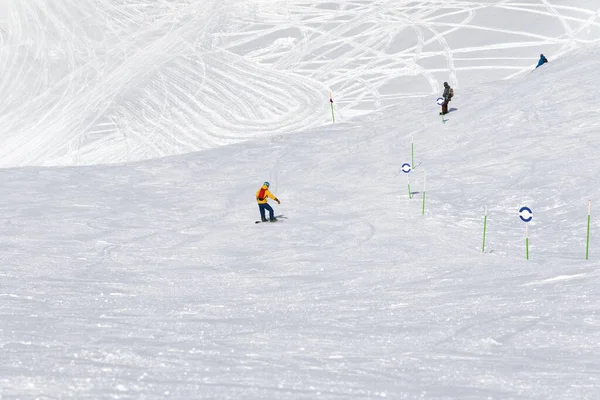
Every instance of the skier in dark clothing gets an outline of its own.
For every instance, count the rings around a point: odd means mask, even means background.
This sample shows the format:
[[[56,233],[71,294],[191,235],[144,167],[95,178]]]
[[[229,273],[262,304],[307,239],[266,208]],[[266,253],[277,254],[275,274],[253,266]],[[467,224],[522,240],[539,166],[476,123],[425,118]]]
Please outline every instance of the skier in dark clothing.
[[[547,59],[543,54],[540,54],[540,58],[538,63],[536,67],[536,69],[549,61]]]
[[[447,82],[444,82],[444,89],[443,96],[444,102],[442,105],[442,110],[441,115],[444,115],[448,113],[448,104],[451,100],[454,95],[453,87],[452,89]]]

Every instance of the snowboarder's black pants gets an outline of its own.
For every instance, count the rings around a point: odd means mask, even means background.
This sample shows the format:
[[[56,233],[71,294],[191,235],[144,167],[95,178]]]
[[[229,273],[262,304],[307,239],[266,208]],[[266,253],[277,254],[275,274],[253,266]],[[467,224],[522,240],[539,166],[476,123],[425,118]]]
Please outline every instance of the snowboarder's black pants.
[[[261,220],[265,220],[266,219],[265,214],[265,210],[269,211],[269,217],[270,219],[274,219],[274,211],[271,206],[267,203],[263,203],[265,204],[258,204],[260,210]]]
[[[442,106],[442,114],[447,114],[448,112],[448,104],[450,100],[445,100],[444,104]]]

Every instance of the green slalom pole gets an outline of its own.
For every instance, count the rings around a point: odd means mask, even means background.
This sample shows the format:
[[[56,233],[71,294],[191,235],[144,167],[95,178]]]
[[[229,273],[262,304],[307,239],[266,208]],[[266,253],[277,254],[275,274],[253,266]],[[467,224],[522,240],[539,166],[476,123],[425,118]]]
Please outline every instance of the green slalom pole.
[[[529,260],[529,246],[528,229],[528,223],[526,223],[526,259]]]
[[[412,198],[410,186],[410,182],[408,179],[408,189],[409,199],[411,199]]]
[[[332,92],[330,92],[330,101],[332,117],[332,122],[336,123],[335,122],[334,109],[333,105]]]
[[[425,205],[426,187],[426,171],[424,171],[424,179],[423,188],[422,205],[422,215],[424,215]]]
[[[482,251],[484,254],[485,250],[486,233],[487,219],[487,205],[485,206],[484,221],[483,238]]]
[[[590,233],[591,213],[591,200],[589,200],[588,203],[588,215],[587,228],[586,247],[586,260],[590,259],[589,258],[589,245]]]
[[[411,164],[413,169],[415,168],[414,159],[414,137],[411,137],[411,158],[412,164]]]

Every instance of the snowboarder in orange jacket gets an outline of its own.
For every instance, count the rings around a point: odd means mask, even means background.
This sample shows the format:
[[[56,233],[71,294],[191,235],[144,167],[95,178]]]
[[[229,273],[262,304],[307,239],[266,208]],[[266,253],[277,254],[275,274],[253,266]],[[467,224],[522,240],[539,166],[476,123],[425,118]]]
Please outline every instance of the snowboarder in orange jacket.
[[[261,188],[256,192],[256,198],[259,208],[262,222],[267,222],[265,214],[265,210],[269,211],[269,222],[276,222],[277,220],[274,215],[274,211],[272,207],[268,203],[268,198],[275,200],[279,205],[280,202],[269,190],[270,183],[265,181]]]

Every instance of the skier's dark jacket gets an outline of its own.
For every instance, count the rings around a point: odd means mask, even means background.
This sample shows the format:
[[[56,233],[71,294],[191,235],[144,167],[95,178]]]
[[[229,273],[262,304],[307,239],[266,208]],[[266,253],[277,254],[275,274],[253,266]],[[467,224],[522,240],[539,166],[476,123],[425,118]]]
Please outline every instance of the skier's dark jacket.
[[[444,85],[445,88],[443,93],[443,97],[446,102],[448,102],[450,101],[452,96],[451,95],[451,87],[447,84]]]

